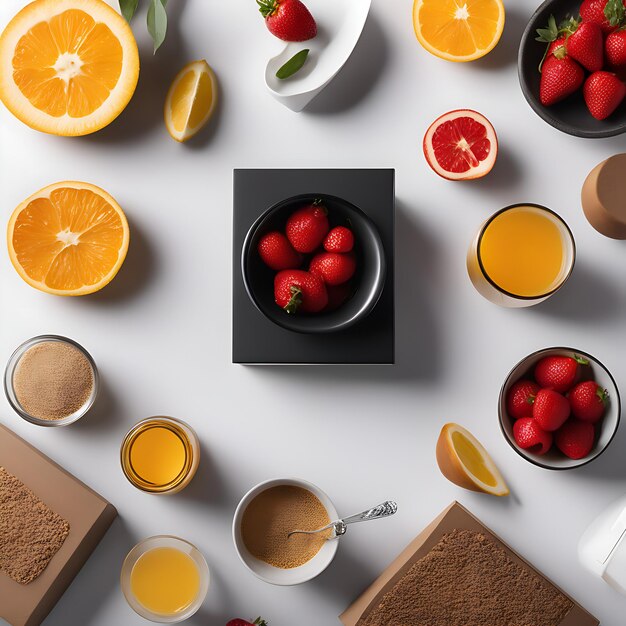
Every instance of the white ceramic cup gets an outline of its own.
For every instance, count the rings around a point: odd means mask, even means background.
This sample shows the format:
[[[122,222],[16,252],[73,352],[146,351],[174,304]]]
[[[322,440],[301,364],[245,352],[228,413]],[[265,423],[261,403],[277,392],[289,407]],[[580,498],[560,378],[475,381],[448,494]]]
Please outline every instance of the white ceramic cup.
[[[254,498],[262,492],[270,488],[284,485],[300,487],[313,493],[323,504],[331,521],[338,519],[337,511],[326,493],[309,482],[293,478],[285,478],[266,481],[255,486],[245,494],[238,505],[234,515],[232,530],[234,544],[238,555],[244,565],[256,576],[267,583],[286,586],[299,584],[311,580],[327,568],[334,558],[338,548],[338,540],[326,541],[316,555],[310,560],[299,567],[288,569],[277,568],[254,557],[247,549],[242,538],[241,527],[243,515],[247,507]]]

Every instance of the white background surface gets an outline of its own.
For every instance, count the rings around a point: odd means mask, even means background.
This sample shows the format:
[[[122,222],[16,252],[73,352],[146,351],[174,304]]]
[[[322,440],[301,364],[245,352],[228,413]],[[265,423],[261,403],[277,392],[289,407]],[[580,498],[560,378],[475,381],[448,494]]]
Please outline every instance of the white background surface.
[[[510,367],[528,352],[549,345],[572,345],[598,356],[622,385],[625,380],[626,244],[603,239],[584,221],[578,195],[585,175],[597,162],[626,148],[626,138],[593,141],[568,137],[545,125],[526,105],[518,85],[515,63],[518,40],[536,0],[507,1],[507,25],[499,47],[483,61],[459,65],[442,62],[423,51],[413,36],[410,1],[376,0],[359,47],[341,74],[303,114],[295,114],[273,101],[263,88],[264,61],[280,47],[266,32],[252,0],[171,0],[170,31],[165,46],[152,58],[142,19],[136,21],[144,63],[136,97],[118,122],[94,136],[76,139],[55,138],[29,130],[0,107],[0,210],[5,223],[16,204],[45,184],[64,179],[87,180],[108,189],[126,210],[133,231],[129,256],[118,278],[99,295],[68,300],[36,292],[20,280],[5,254],[1,255],[0,354],[4,362],[19,342],[41,333],[63,333],[82,343],[97,360],[103,380],[102,395],[91,414],[70,428],[44,429],[22,422],[3,399],[1,420],[112,501],[121,516],[48,619],[46,626],[130,626],[143,623],[127,606],[118,587],[118,574],[125,553],[142,537],[163,533],[179,534],[200,546],[210,565],[214,581],[202,612],[190,624],[222,625],[231,617],[264,615],[272,626],[324,626],[338,623],[336,617],[430,520],[456,498],[609,626],[623,625],[626,600],[578,566],[576,542],[592,518],[626,490],[626,427],[602,458],[583,469],[555,474],[531,466],[510,449],[497,428],[497,391]],[[397,168],[397,366],[245,367],[231,364],[231,172],[234,167],[380,167]],[[280,476],[301,476],[327,491],[341,513],[350,514],[391,497],[398,501],[399,513],[393,519],[354,527],[343,540],[335,563],[317,580],[296,588],[273,588],[257,580],[240,565],[231,543],[230,518],[241,495],[257,481]],[[545,204],[564,215],[578,240],[578,263],[570,283],[550,301],[531,310],[503,310],[482,299],[472,288],[465,271],[465,249],[481,221],[500,207],[523,200]],[[197,478],[184,493],[170,498],[149,496],[134,490],[122,475],[118,460],[119,442],[132,423],[155,414],[169,414],[189,421],[201,436],[204,457]],[[499,161],[489,177],[474,183],[447,183],[428,170],[421,152],[422,135],[435,116],[459,106],[475,108],[490,117],[500,137]],[[224,98],[210,128],[189,145],[174,144],[162,126],[161,109],[168,83],[182,64],[203,56],[215,68]],[[470,428],[487,447],[509,481],[513,496],[503,500],[466,492],[447,482],[437,470],[433,446],[445,421],[456,421]],[[2,0],[0,22],[3,26],[25,0]]]

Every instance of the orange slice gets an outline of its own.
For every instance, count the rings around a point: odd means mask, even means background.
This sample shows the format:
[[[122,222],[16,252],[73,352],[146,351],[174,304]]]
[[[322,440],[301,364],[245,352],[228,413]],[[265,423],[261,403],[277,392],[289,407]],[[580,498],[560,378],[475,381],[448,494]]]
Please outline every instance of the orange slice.
[[[436,56],[451,61],[460,62],[473,61],[489,53],[497,44],[502,34],[505,21],[505,11],[502,0],[414,0],[413,13],[414,28],[418,41],[429,52]]]
[[[136,42],[129,26],[121,16],[102,0],[35,0],[15,15],[0,37],[0,98],[8,109],[20,120],[34,129],[53,134],[69,136],[84,135],[97,131],[112,122],[124,109],[132,97],[138,81],[139,60]]]
[[[165,125],[169,133],[176,141],[183,142],[191,138],[207,123],[214,111],[217,101],[217,82],[213,71],[205,60],[190,62],[177,74],[169,89],[166,99],[164,110]]]
[[[15,209],[9,221],[7,235],[8,250],[11,261],[20,276],[31,286],[50,294],[72,296],[85,295],[100,290],[112,280],[119,270],[125,258],[129,243],[129,227],[123,211],[114,199],[105,191],[91,184],[71,181],[49,185],[28,198]]]
[[[448,480],[466,489],[498,496],[505,496],[509,494],[509,490],[501,474],[482,444],[467,430],[458,424],[448,423],[443,427],[438,440],[436,450],[436,457],[440,470]]]

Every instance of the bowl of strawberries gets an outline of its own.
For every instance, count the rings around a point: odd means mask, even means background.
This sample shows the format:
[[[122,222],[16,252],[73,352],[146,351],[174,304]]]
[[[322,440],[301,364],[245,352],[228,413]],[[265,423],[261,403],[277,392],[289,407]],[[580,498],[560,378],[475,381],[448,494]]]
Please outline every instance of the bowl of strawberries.
[[[609,137],[626,132],[626,0],[546,0],[532,16],[523,34],[519,48],[518,69],[521,88],[529,104],[540,117],[557,129],[575,136],[591,138]]]
[[[509,373],[500,392],[498,410],[501,430],[507,441],[516,452],[535,465],[548,469],[569,469],[584,465],[596,458],[609,446],[619,426],[621,409],[619,392],[615,380],[603,364],[590,354],[572,348],[554,347],[540,350],[525,357]]]
[[[241,260],[244,285],[251,300],[257,309],[273,322],[288,330],[304,333],[326,333],[344,330],[366,317],[375,307],[382,293],[385,281],[386,267],[384,248],[376,226],[362,210],[343,199],[326,194],[305,194],[282,200],[263,213],[250,228],[244,241]]]

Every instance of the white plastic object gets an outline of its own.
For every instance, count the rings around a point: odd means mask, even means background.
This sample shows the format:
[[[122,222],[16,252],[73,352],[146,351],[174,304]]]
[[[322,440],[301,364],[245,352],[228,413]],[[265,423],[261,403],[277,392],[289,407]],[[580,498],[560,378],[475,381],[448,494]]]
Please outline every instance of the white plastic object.
[[[613,503],[593,521],[580,539],[578,550],[579,559],[586,568],[600,577],[612,587],[621,593],[626,595],[626,495]]]
[[[265,73],[265,80],[267,88],[274,98],[292,110],[298,112],[304,109],[331,81],[347,61],[356,46],[364,27],[372,0],[303,0],[316,21],[318,28],[317,36],[309,41],[287,43],[282,52],[268,61]],[[309,55],[302,69],[288,79],[281,80],[276,77],[276,71],[298,52],[304,49],[310,49]]]

